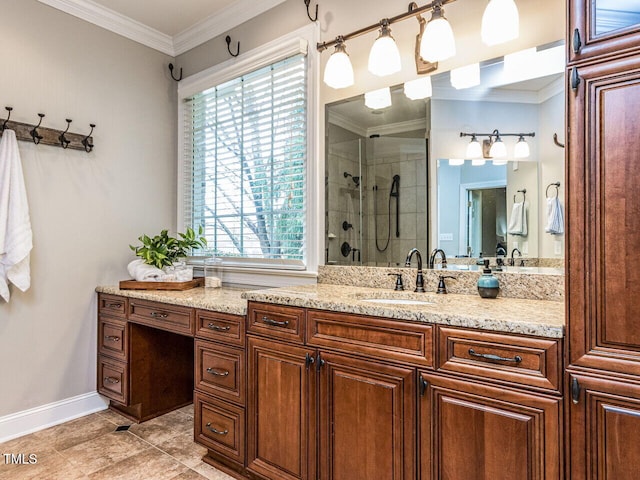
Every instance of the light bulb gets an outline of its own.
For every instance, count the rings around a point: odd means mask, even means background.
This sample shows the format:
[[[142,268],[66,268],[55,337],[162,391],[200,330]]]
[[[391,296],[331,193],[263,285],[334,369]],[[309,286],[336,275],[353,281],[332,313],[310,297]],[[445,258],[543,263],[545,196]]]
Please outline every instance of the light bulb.
[[[386,87],[381,89],[368,92],[365,92],[365,104],[368,108],[375,109],[380,109],[388,107],[392,104],[391,100],[390,87]]]
[[[506,147],[498,134],[495,140],[491,146],[490,151],[490,156],[493,158],[499,158],[506,157]]]
[[[440,6],[435,6],[430,20],[426,25],[420,45],[420,56],[425,60],[433,63],[445,60],[454,56],[456,52],[455,39],[450,25],[444,16],[444,12]]]
[[[370,51],[368,63],[368,70],[373,74],[379,76],[387,76],[401,71],[401,62],[400,53],[395,41],[391,35],[387,20],[382,20],[380,34],[374,43]]]
[[[490,0],[484,12],[482,19],[481,36],[484,43],[490,46],[506,42],[517,38],[519,34],[519,16],[517,7],[514,0]]]
[[[453,87],[457,89],[462,89],[476,86],[480,84],[480,70],[479,63],[469,65],[450,70],[450,80]]]
[[[335,89],[345,88],[354,85],[354,77],[353,68],[348,55],[346,52],[346,47],[342,41],[338,41],[335,47],[335,50],[327,62],[324,74],[324,83]]]
[[[529,157],[530,153],[530,149],[528,143],[525,141],[523,136],[520,137],[514,148],[514,158],[520,159]]]
[[[482,158],[483,156],[482,147],[474,134],[471,140],[467,146],[466,153],[466,158],[472,159],[477,158]]]
[[[412,100],[423,99],[432,96],[432,89],[431,78],[432,77],[428,76],[423,78],[419,78],[411,81],[405,82],[404,87],[404,92],[406,97]]]

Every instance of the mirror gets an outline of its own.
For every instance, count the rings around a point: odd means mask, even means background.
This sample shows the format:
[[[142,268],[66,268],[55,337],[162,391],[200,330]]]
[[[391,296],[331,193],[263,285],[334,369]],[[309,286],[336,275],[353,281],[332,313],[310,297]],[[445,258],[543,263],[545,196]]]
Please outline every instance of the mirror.
[[[432,75],[433,95],[426,100],[409,100],[404,94],[402,85],[391,87],[392,106],[377,111],[365,107],[363,95],[326,105],[326,198],[325,263],[343,265],[392,266],[403,264],[407,251],[416,246],[425,256],[435,248],[443,248],[450,263],[473,263],[479,257],[522,255],[526,266],[562,266],[564,247],[563,236],[546,234],[546,184],[560,182],[559,197],[563,196],[564,176],[564,150],[554,143],[552,134],[564,131],[564,48],[561,41],[532,50],[539,56],[532,73],[521,60],[517,69],[505,69],[503,58],[481,63],[481,85],[456,91],[451,85],[449,72]],[[508,152],[505,159],[465,159],[469,137],[461,138],[459,133],[491,133],[496,129],[505,134],[535,133],[535,137],[526,137],[530,152],[529,158],[514,161],[513,150],[519,137],[502,136]],[[523,222],[516,222],[519,204],[524,204],[526,232],[517,233]],[[481,143],[487,136],[477,136]],[[548,195],[557,193],[553,187]]]

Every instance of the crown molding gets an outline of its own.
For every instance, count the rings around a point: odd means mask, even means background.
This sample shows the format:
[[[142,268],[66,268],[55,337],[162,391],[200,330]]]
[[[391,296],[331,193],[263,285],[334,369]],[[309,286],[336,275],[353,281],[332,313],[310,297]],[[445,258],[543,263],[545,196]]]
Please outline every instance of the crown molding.
[[[379,135],[383,136],[426,129],[427,125],[426,118],[420,118],[422,119],[417,119],[378,126],[368,128],[366,132],[368,138],[372,135]]]
[[[175,55],[179,55],[207,41],[220,35],[245,22],[284,2],[286,0],[264,0],[260,1],[250,0],[239,0],[215,14],[205,18],[187,29],[177,34],[173,38],[173,43]]]
[[[350,119],[342,115],[332,111],[328,112],[328,122],[344,129],[362,137],[367,137],[367,129],[366,129],[355,123]]]
[[[37,0],[40,2],[122,36],[171,56],[175,56],[172,37],[96,3],[90,0]]]

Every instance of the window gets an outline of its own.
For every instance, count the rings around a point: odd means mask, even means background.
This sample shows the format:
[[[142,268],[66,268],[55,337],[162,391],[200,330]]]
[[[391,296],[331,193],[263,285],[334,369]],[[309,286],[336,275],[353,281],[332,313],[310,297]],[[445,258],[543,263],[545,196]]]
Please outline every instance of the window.
[[[308,211],[310,138],[309,131],[309,92],[314,90],[309,85],[309,58],[299,38],[296,47],[276,54],[254,54],[261,64],[257,69],[252,61],[253,68],[236,64],[227,69],[218,69],[213,76],[196,78],[188,88],[181,90],[183,168],[180,205],[181,225],[196,228],[203,225],[210,250],[226,259],[227,265],[296,270],[308,268],[308,248],[315,243],[309,240],[310,220]]]

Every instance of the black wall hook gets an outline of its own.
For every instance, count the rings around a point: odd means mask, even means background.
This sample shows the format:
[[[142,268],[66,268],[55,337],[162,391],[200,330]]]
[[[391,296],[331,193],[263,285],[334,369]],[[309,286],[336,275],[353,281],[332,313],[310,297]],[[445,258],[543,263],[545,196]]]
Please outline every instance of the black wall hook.
[[[313,22],[317,21],[318,17],[318,4],[316,4],[315,9],[315,18],[312,18],[309,12],[310,2],[310,0],[304,0],[304,1],[307,11],[308,18]]]
[[[40,143],[40,142],[44,137],[37,132],[38,126],[39,128],[42,122],[42,121],[45,116],[45,114],[41,113],[37,113],[40,118],[39,122],[30,132],[30,134],[33,140],[36,145]]]
[[[168,66],[171,76],[173,80],[178,81],[182,80],[183,76],[183,70],[184,69],[180,68],[179,78],[176,78],[173,73],[174,67],[174,66],[171,62]]]
[[[5,110],[6,109],[8,113],[7,120],[6,118],[1,128],[0,127],[0,131],[4,131],[7,127],[7,124],[9,120],[11,115],[11,110],[12,112],[13,108],[8,106],[5,106]]]
[[[237,50],[235,54],[231,52],[230,46],[231,40],[231,38],[228,34],[225,39],[225,40],[227,44],[227,48],[229,53],[232,57],[236,57],[239,55],[240,51],[240,43],[238,40],[237,45]]]
[[[67,125],[67,127],[65,131],[61,133],[59,137],[58,138],[63,149],[64,149],[68,148],[70,141],[65,136],[65,134],[69,131],[70,125],[72,121],[71,119],[66,119]]]
[[[94,124],[90,124],[91,129],[89,133],[86,137],[83,138],[81,142],[84,147],[86,152],[89,153],[91,152],[94,146],[90,141],[91,136],[94,129],[96,125]]]

